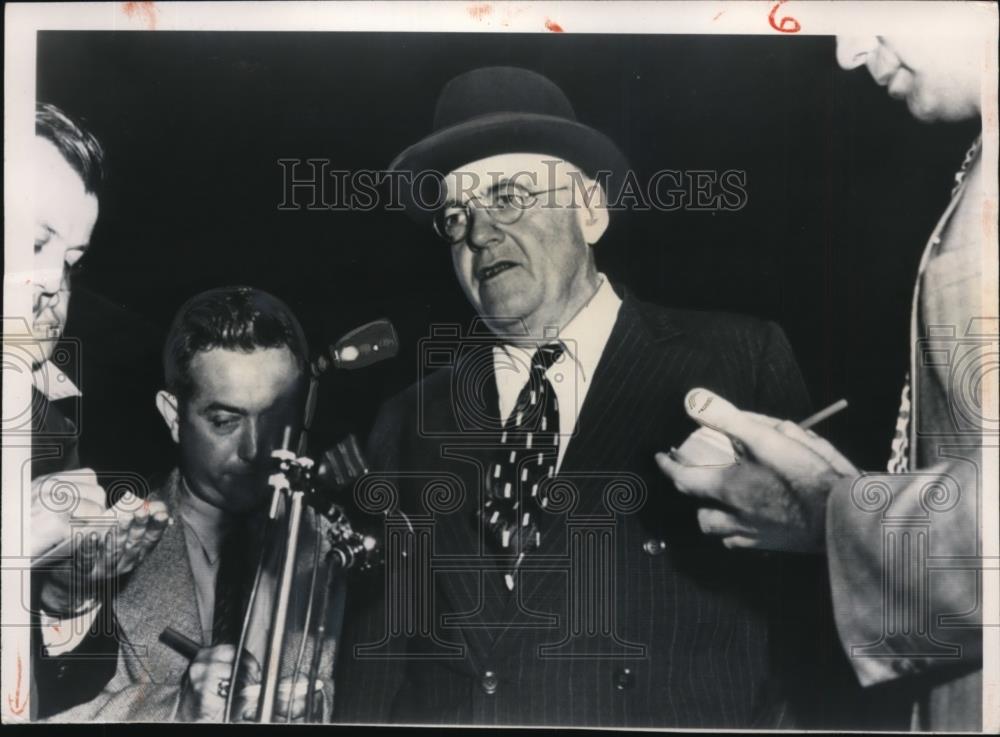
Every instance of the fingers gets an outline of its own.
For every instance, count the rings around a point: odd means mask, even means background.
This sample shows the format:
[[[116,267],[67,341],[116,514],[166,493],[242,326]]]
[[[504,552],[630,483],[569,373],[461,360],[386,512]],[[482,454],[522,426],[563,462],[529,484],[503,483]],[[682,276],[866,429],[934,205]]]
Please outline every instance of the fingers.
[[[133,570],[159,541],[164,531],[172,522],[166,507],[162,502],[147,502],[137,505],[133,502],[116,504],[111,511],[115,516],[117,527],[114,543],[107,549],[107,565],[106,576],[120,575]]]
[[[210,648],[202,648],[192,661],[188,669],[188,676],[193,689],[205,693],[215,690],[219,680],[229,679],[233,654],[236,649],[231,645],[223,645]]]
[[[258,660],[248,651],[244,650],[241,660],[240,673],[240,678],[242,682],[253,684],[260,683],[262,679],[262,670]]]
[[[678,491],[697,497],[717,500],[726,502],[728,497],[727,486],[723,483],[724,477],[724,469],[685,465],[675,460],[667,453],[660,452],[655,455],[655,459],[662,472],[673,482]]]
[[[153,513],[148,522],[146,528],[146,532],[141,545],[141,554],[143,555],[156,545],[166,529],[172,522],[172,521],[165,509],[164,510]]]
[[[308,683],[306,679],[300,679],[296,682],[294,695],[291,688],[292,684],[291,679],[284,679],[279,682],[276,694],[276,714],[281,718],[288,718],[289,710],[291,710],[291,719],[302,719],[306,714],[306,700],[308,693]],[[317,680],[314,687],[317,692],[322,692],[324,685],[322,681]]]
[[[733,514],[720,509],[708,508],[698,509],[697,517],[701,530],[706,534],[724,538],[736,535],[752,535],[754,531],[742,522]]]
[[[283,720],[288,718],[289,708],[291,708],[291,719],[295,720],[304,718],[307,714],[308,681],[303,677],[296,680],[294,694],[292,694],[292,678],[281,679],[275,690],[274,717]],[[258,707],[262,688],[260,682],[242,687],[236,702],[236,712],[244,722],[256,720]],[[315,685],[315,692],[321,695],[325,686],[322,680],[316,680]]]
[[[703,388],[697,388],[689,391],[685,398],[685,408],[689,416],[701,425],[732,435],[740,437],[742,433],[753,433],[759,425],[767,425],[737,408],[727,400],[711,391]]]
[[[782,421],[776,428],[780,433],[803,445],[821,458],[842,475],[857,475],[857,471],[851,463],[830,443],[811,430],[804,429],[797,424],[789,421]]]
[[[721,540],[724,546],[731,549],[755,549],[763,547],[759,539],[743,535],[734,535]]]
[[[759,413],[742,410],[743,414],[748,418],[767,427],[774,428],[781,424],[784,420]]]

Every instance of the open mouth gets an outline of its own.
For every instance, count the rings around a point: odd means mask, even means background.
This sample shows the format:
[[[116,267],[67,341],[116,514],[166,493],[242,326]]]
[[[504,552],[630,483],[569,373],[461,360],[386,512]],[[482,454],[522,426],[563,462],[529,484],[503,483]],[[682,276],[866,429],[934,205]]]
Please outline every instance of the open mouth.
[[[477,277],[480,283],[486,282],[518,265],[508,261],[499,261],[481,268],[477,272]]]

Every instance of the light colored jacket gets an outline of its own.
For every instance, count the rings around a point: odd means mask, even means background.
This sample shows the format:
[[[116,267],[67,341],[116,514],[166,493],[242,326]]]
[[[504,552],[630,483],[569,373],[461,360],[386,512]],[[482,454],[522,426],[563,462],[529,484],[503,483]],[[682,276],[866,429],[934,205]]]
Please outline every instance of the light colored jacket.
[[[56,715],[52,720],[61,722],[170,721],[175,719],[180,693],[180,683],[190,662],[158,639],[167,626],[193,639],[200,639],[202,632],[183,526],[179,521],[165,531],[159,543],[140,566],[124,583],[115,600],[115,608],[120,644],[116,673],[102,692],[93,700]],[[282,678],[293,674],[299,650],[308,589],[313,570],[313,554],[316,536],[310,515],[305,515],[289,614],[290,629],[286,637],[281,670]],[[319,676],[324,684],[325,714],[330,715],[333,695],[333,665],[344,600],[341,587],[330,603]],[[181,479],[176,469],[155,496],[164,499],[175,518]],[[311,646],[306,648],[301,678],[307,678],[312,652]],[[314,618],[325,581],[320,574]],[[324,534],[322,554],[330,548]],[[271,602],[259,601],[259,605],[266,606]]]
[[[996,425],[985,402],[996,402],[997,325],[996,254],[986,247],[995,242],[995,218],[986,218],[981,157],[973,166],[936,232],[941,243],[929,242],[915,295],[912,337],[912,407],[908,474],[865,474],[845,481],[830,494],[827,512],[827,548],[836,621],[843,646],[862,685],[869,686],[908,677],[914,703],[912,728],[940,730],[981,730],[982,660],[981,513],[984,493],[996,494],[996,479],[982,475],[983,452],[996,454]],[[992,396],[985,383],[993,380]]]

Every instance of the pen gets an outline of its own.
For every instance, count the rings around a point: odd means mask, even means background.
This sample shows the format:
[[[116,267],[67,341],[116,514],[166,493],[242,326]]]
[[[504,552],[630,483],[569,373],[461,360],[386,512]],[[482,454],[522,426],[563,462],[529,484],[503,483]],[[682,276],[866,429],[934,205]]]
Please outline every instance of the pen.
[[[179,654],[189,660],[193,660],[202,646],[198,643],[169,626],[167,626],[159,636],[159,640]]]
[[[844,409],[848,406],[847,400],[843,398],[810,416],[799,423],[799,427],[803,429],[808,429],[812,427]]]

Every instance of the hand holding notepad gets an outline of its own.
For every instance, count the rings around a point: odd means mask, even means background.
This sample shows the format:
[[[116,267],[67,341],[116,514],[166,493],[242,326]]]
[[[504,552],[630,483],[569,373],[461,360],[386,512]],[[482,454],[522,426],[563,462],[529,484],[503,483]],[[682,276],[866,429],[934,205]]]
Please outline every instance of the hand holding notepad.
[[[746,547],[816,553],[823,549],[826,498],[836,481],[859,472],[829,443],[807,428],[847,405],[842,400],[799,424],[742,411],[715,393],[701,388],[690,391],[685,399],[685,409],[701,426],[677,449],[655,455],[659,466],[679,491],[705,501],[698,513],[699,526],[707,534],[719,537],[727,547]]]

